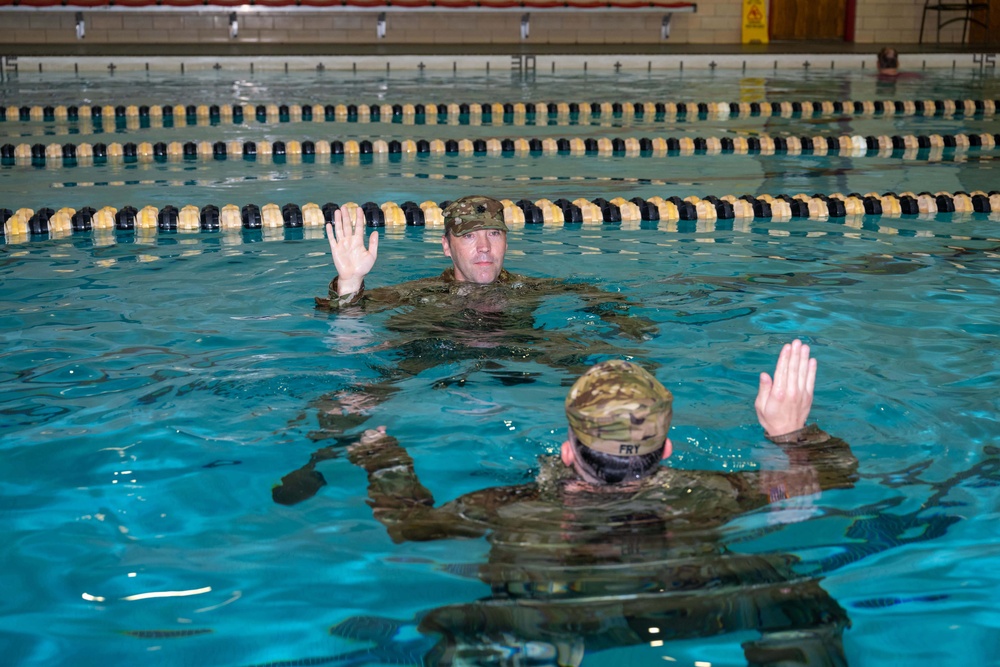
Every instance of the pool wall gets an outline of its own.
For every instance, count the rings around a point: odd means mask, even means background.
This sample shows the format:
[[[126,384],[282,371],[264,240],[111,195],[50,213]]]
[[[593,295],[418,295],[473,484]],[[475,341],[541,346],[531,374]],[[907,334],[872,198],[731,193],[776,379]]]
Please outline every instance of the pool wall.
[[[113,54],[96,56],[38,55],[19,56],[13,60],[18,74],[99,73],[111,76],[128,72],[166,72],[184,75],[198,71],[241,76],[267,72],[365,73],[421,75],[425,72],[445,72],[456,74],[496,75],[509,73],[516,79],[528,80],[539,75],[644,73],[653,74],[724,70],[755,71],[760,74],[782,70],[874,73],[873,55],[857,53],[804,54],[800,53],[727,53],[618,54],[602,53],[530,55],[491,53],[352,55],[286,55],[282,54],[234,56],[207,55],[154,55],[142,56]],[[913,54],[909,59],[913,71],[918,73],[933,69],[960,70],[964,73],[992,74],[996,64],[996,54],[955,51]],[[672,98],[682,99],[686,91],[679,90]],[[8,70],[5,76],[13,78]],[[734,88],[734,94],[743,92]]]
[[[460,11],[415,11],[390,7],[376,7],[366,10],[271,9],[251,6],[169,10],[164,8],[118,10],[103,8],[83,8],[86,28],[83,39],[77,37],[77,7],[39,9],[0,4],[0,42],[7,53],[18,53],[18,45],[138,45],[152,53],[170,53],[170,48],[181,44],[284,45],[293,48],[308,44],[323,45],[333,49],[346,45],[508,45],[536,45],[741,44],[741,2],[737,0],[698,0],[696,13],[673,14],[668,37],[663,36],[663,10],[582,11],[530,11],[530,33],[522,38],[522,12],[469,9]],[[854,42],[860,44],[918,44],[923,4],[920,0],[857,0],[854,27]],[[961,41],[961,22],[943,28],[941,43],[955,44]],[[236,9],[239,25],[236,37],[230,35],[230,14]],[[378,37],[379,14],[387,9],[384,36]]]

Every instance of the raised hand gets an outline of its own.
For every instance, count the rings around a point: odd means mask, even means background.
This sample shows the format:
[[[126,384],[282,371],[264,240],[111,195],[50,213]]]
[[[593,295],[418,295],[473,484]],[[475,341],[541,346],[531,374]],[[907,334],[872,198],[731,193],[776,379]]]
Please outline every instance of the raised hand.
[[[338,294],[342,296],[356,292],[360,289],[363,279],[371,270],[377,258],[378,242],[378,231],[373,231],[370,236],[367,250],[364,244],[365,218],[361,207],[356,209],[355,220],[351,220],[348,211],[343,207],[334,212],[334,222],[326,224],[326,232],[330,245],[331,253],[338,275]]]
[[[779,436],[794,432],[804,427],[812,405],[817,365],[817,360],[810,358],[810,347],[795,339],[792,343],[783,346],[776,365],[773,378],[766,373],[760,373],[759,388],[755,406],[759,422],[769,436]]]

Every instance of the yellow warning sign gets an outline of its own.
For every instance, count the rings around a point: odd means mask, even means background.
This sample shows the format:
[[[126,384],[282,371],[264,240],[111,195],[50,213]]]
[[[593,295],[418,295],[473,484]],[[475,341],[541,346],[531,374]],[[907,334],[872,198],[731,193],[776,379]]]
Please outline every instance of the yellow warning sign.
[[[767,0],[743,0],[742,40],[743,44],[755,43],[768,44]]]

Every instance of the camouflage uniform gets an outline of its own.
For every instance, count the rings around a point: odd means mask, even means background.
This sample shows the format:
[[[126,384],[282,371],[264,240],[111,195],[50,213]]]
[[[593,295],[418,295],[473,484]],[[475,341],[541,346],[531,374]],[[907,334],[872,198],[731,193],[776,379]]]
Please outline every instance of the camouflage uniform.
[[[600,486],[586,484],[554,457],[543,458],[537,481],[517,486],[487,488],[436,507],[432,493],[419,482],[408,453],[390,436],[369,436],[348,449],[350,460],[367,471],[369,503],[394,542],[489,536],[490,556],[475,574],[493,591],[489,597],[474,602],[436,608],[420,616],[419,631],[441,637],[423,664],[518,664],[512,656],[529,648],[537,654],[547,645],[552,664],[579,664],[585,653],[626,646],[756,630],[760,638],[744,643],[744,652],[751,665],[805,664],[844,665],[841,632],[850,624],[845,611],[819,586],[819,579],[796,574],[794,557],[781,554],[742,554],[729,551],[720,532],[725,524],[744,514],[764,507],[775,499],[816,492],[815,486],[800,484],[805,477],[824,489],[853,487],[858,465],[847,444],[810,426],[782,445],[792,463],[787,471],[720,473],[659,467],[651,477],[625,484]],[[628,457],[641,455],[646,442],[663,441],[669,424],[670,393],[640,368],[623,362],[602,363],[576,383],[566,401],[567,417],[576,434],[606,452],[630,444]],[[627,407],[634,406],[639,418],[633,420]]]
[[[532,326],[533,320],[531,314],[544,298],[568,294],[576,295],[586,303],[585,310],[616,326],[625,337],[642,340],[656,333],[656,327],[648,320],[628,316],[628,301],[621,295],[604,291],[587,284],[521,276],[503,270],[492,284],[482,285],[456,281],[453,268],[449,268],[436,278],[419,279],[399,285],[367,291],[363,283],[357,292],[342,296],[338,294],[338,281],[336,277],[330,282],[328,298],[316,298],[317,308],[334,311],[375,312],[407,306],[424,306],[422,316],[432,322],[448,316],[449,312],[499,313],[510,309],[514,311],[508,323]],[[445,233],[460,237],[480,229],[494,229],[507,232],[501,201],[482,196],[468,196],[452,202],[444,210]],[[487,324],[500,327],[508,322],[499,319]],[[476,325],[475,320],[466,323]]]

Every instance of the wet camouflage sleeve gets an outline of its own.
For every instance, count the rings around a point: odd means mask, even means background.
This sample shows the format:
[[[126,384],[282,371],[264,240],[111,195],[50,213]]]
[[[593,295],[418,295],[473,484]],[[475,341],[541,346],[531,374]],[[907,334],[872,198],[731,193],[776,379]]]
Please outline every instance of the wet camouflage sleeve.
[[[358,291],[345,295],[339,295],[338,290],[338,285],[339,277],[334,277],[331,281],[328,288],[328,298],[315,297],[316,308],[321,309],[334,311],[338,310],[361,303],[365,293],[365,285],[363,280]]]
[[[487,531],[469,522],[450,504],[436,509],[432,493],[420,483],[414,468],[413,460],[395,437],[385,435],[375,440],[358,443],[347,448],[350,461],[367,471],[369,483],[368,494],[374,517],[384,525],[393,542],[416,541],[427,541],[457,537],[479,537]]]
[[[838,438],[832,437],[813,423],[796,432],[772,439],[786,452],[791,466],[809,466],[817,472],[819,484],[822,490],[837,488],[852,488],[858,477],[857,472],[859,464],[848,443]]]
[[[787,454],[789,466],[784,470],[766,470],[733,474],[730,478],[739,491],[740,496],[750,500],[752,504],[761,505],[797,496],[810,495],[827,490],[852,488],[857,480],[859,463],[848,444],[841,439],[830,436],[813,424],[791,434],[773,439]]]

